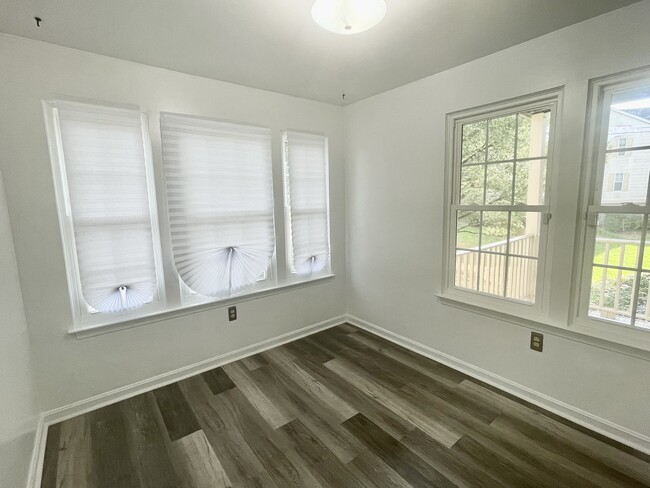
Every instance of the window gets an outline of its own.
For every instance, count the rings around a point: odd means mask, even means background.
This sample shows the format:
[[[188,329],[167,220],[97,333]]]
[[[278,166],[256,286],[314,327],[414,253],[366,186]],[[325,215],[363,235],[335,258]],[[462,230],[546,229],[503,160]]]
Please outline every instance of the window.
[[[650,282],[650,236],[648,232],[650,211],[650,98],[650,72],[640,74],[618,76],[595,82],[592,86],[592,100],[587,159],[591,169],[589,187],[586,193],[586,225],[584,231],[584,246],[581,278],[582,283],[578,316],[583,323],[622,326],[634,329],[650,329],[650,308],[648,304],[648,289]],[[612,191],[622,193],[620,198],[612,195]]]
[[[102,314],[111,314],[116,318],[151,312],[161,307],[165,298],[163,282],[151,159],[146,118],[136,110],[57,101],[44,103],[52,158],[58,206],[74,320],[77,326],[91,324],[102,320]]]
[[[283,137],[285,196],[285,209],[287,260],[289,273],[305,278],[329,271],[330,265],[329,236],[328,181],[328,161],[327,140],[325,136],[286,130]]]
[[[547,227],[550,217],[548,172],[552,162],[554,125],[558,92],[549,95],[530,98],[524,101],[449,115],[450,152],[450,185],[452,189],[448,196],[447,230],[447,272],[444,285],[445,295],[499,309],[528,310],[532,307],[541,312],[541,294],[545,264]]]
[[[625,174],[623,173],[616,173],[614,176],[613,186],[612,191],[618,192],[623,191],[624,187],[625,178]]]
[[[161,187],[156,188],[147,116],[136,109],[67,101],[45,101],[44,106],[73,316],[71,331],[82,337],[95,334],[92,329],[128,322],[122,328],[149,321],[152,315],[181,313],[191,306],[206,306],[251,294],[266,293],[309,279],[323,279],[330,276],[328,181],[328,137],[296,131],[282,132],[285,212],[276,216],[273,180],[272,131],[268,128],[181,114],[161,113]],[[275,227],[276,219],[285,220],[286,235],[276,236]],[[287,258],[280,256],[281,267],[278,273],[276,247],[287,248]],[[164,215],[162,238],[158,228],[158,210]]]
[[[163,158],[167,193],[168,213],[174,261],[180,279],[192,291],[206,297],[228,297],[257,283],[269,269],[275,248],[271,145],[271,133],[270,129],[187,116],[163,113],[161,119]]]

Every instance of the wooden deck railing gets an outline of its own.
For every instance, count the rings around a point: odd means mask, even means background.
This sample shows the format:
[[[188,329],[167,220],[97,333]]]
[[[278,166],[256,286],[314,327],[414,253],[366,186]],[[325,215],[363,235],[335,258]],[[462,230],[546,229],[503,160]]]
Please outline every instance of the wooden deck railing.
[[[506,251],[511,255],[524,256],[536,256],[537,236],[531,235],[525,235],[510,239],[509,251],[507,241],[500,241],[484,246],[481,253],[463,250],[456,253],[455,283],[457,287],[475,290],[493,295],[504,296],[504,292],[508,298],[525,301],[533,301],[535,293],[537,263],[537,259],[511,259],[507,272],[507,291],[505,282],[506,276]]]
[[[507,247],[507,241],[499,241],[483,247],[480,254],[478,248],[456,251],[455,285],[460,288],[475,290],[485,293],[528,302],[533,301],[535,296],[537,264],[537,259],[512,259],[507,270],[507,291],[505,282],[506,272],[506,251],[509,255],[534,256],[537,245],[537,237],[533,235],[526,235],[511,239],[509,251]],[[592,281],[592,290],[598,289],[599,293],[593,294],[589,309],[590,315],[609,319],[626,321],[632,315],[633,299],[635,292],[636,280],[630,279],[631,273],[625,274],[624,270],[616,268],[602,269],[601,275]],[[596,244],[604,246],[596,252],[604,257],[600,262],[617,267],[625,267],[626,252],[638,257],[640,241],[608,238],[596,238]],[[650,306],[647,306],[645,295],[646,291],[642,289],[644,297],[637,306],[636,316],[639,322],[650,324]],[[613,253],[618,253],[615,260],[611,258]],[[632,289],[625,289],[631,283]],[[628,294],[623,298],[624,293]]]
[[[636,283],[635,279],[630,280],[631,273],[627,273],[628,279],[624,276],[624,270],[615,268],[602,268],[601,278],[592,281],[592,290],[597,286],[599,290],[596,303],[594,303],[593,297],[590,304],[590,314],[610,319],[625,318],[631,317]],[[637,257],[640,250],[640,241],[609,238],[597,238],[596,243],[604,246],[602,263],[610,266],[625,267],[625,254],[631,250],[632,255]],[[644,304],[637,305],[637,318],[646,322],[650,321],[650,308]],[[623,300],[623,285],[628,286],[631,280],[633,288],[625,291],[627,298]],[[611,259],[613,252],[618,252],[618,258]],[[612,304],[605,303],[611,301],[611,294],[615,295]],[[616,273],[614,277],[611,276],[612,272]]]

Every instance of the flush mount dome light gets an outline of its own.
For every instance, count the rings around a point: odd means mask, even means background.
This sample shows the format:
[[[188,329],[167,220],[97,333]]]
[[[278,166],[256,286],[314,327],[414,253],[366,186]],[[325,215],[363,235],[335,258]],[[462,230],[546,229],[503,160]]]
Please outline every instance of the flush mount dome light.
[[[384,0],[316,0],[312,8],[312,16],[316,23],[327,30],[339,34],[354,34],[362,32],[371,28],[381,21],[385,15],[386,11],[386,5]]]

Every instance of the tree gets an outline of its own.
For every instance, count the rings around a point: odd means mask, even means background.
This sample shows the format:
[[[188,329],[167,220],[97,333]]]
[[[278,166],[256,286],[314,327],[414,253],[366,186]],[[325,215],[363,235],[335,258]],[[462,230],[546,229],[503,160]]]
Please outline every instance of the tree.
[[[522,162],[517,163],[515,171],[513,160],[530,155],[531,113],[520,113],[463,125],[462,135],[460,204],[510,205],[514,202],[527,202],[528,184],[528,163]],[[478,233],[483,230],[484,240],[494,241],[504,239],[507,234],[508,212],[483,212],[482,221],[480,212],[459,211],[457,228],[459,234],[467,234],[468,242],[478,241]],[[525,230],[525,215],[521,213],[513,213],[511,219],[511,233],[517,236]]]

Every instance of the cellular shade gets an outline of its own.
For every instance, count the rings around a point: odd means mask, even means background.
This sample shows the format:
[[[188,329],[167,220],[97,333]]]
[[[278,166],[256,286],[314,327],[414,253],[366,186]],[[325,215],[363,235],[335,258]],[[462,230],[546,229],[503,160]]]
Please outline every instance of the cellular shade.
[[[142,117],[138,111],[82,104],[56,102],[56,109],[69,206],[68,210],[72,223],[82,297],[93,310],[100,312],[121,312],[138,308],[152,301],[156,292],[157,284],[150,202],[147,183],[147,172]]]
[[[202,295],[214,297],[226,296],[256,282],[268,267],[274,251],[274,231],[271,152],[271,133],[269,129],[172,114],[161,114],[161,122],[164,166],[174,262],[180,277],[190,289]]]
[[[285,178],[287,197],[287,211],[290,223],[290,258],[296,273],[302,276],[309,276],[322,271],[328,266],[330,257],[329,248],[328,191],[328,167],[327,140],[324,136],[291,131],[287,131],[286,136]]]

